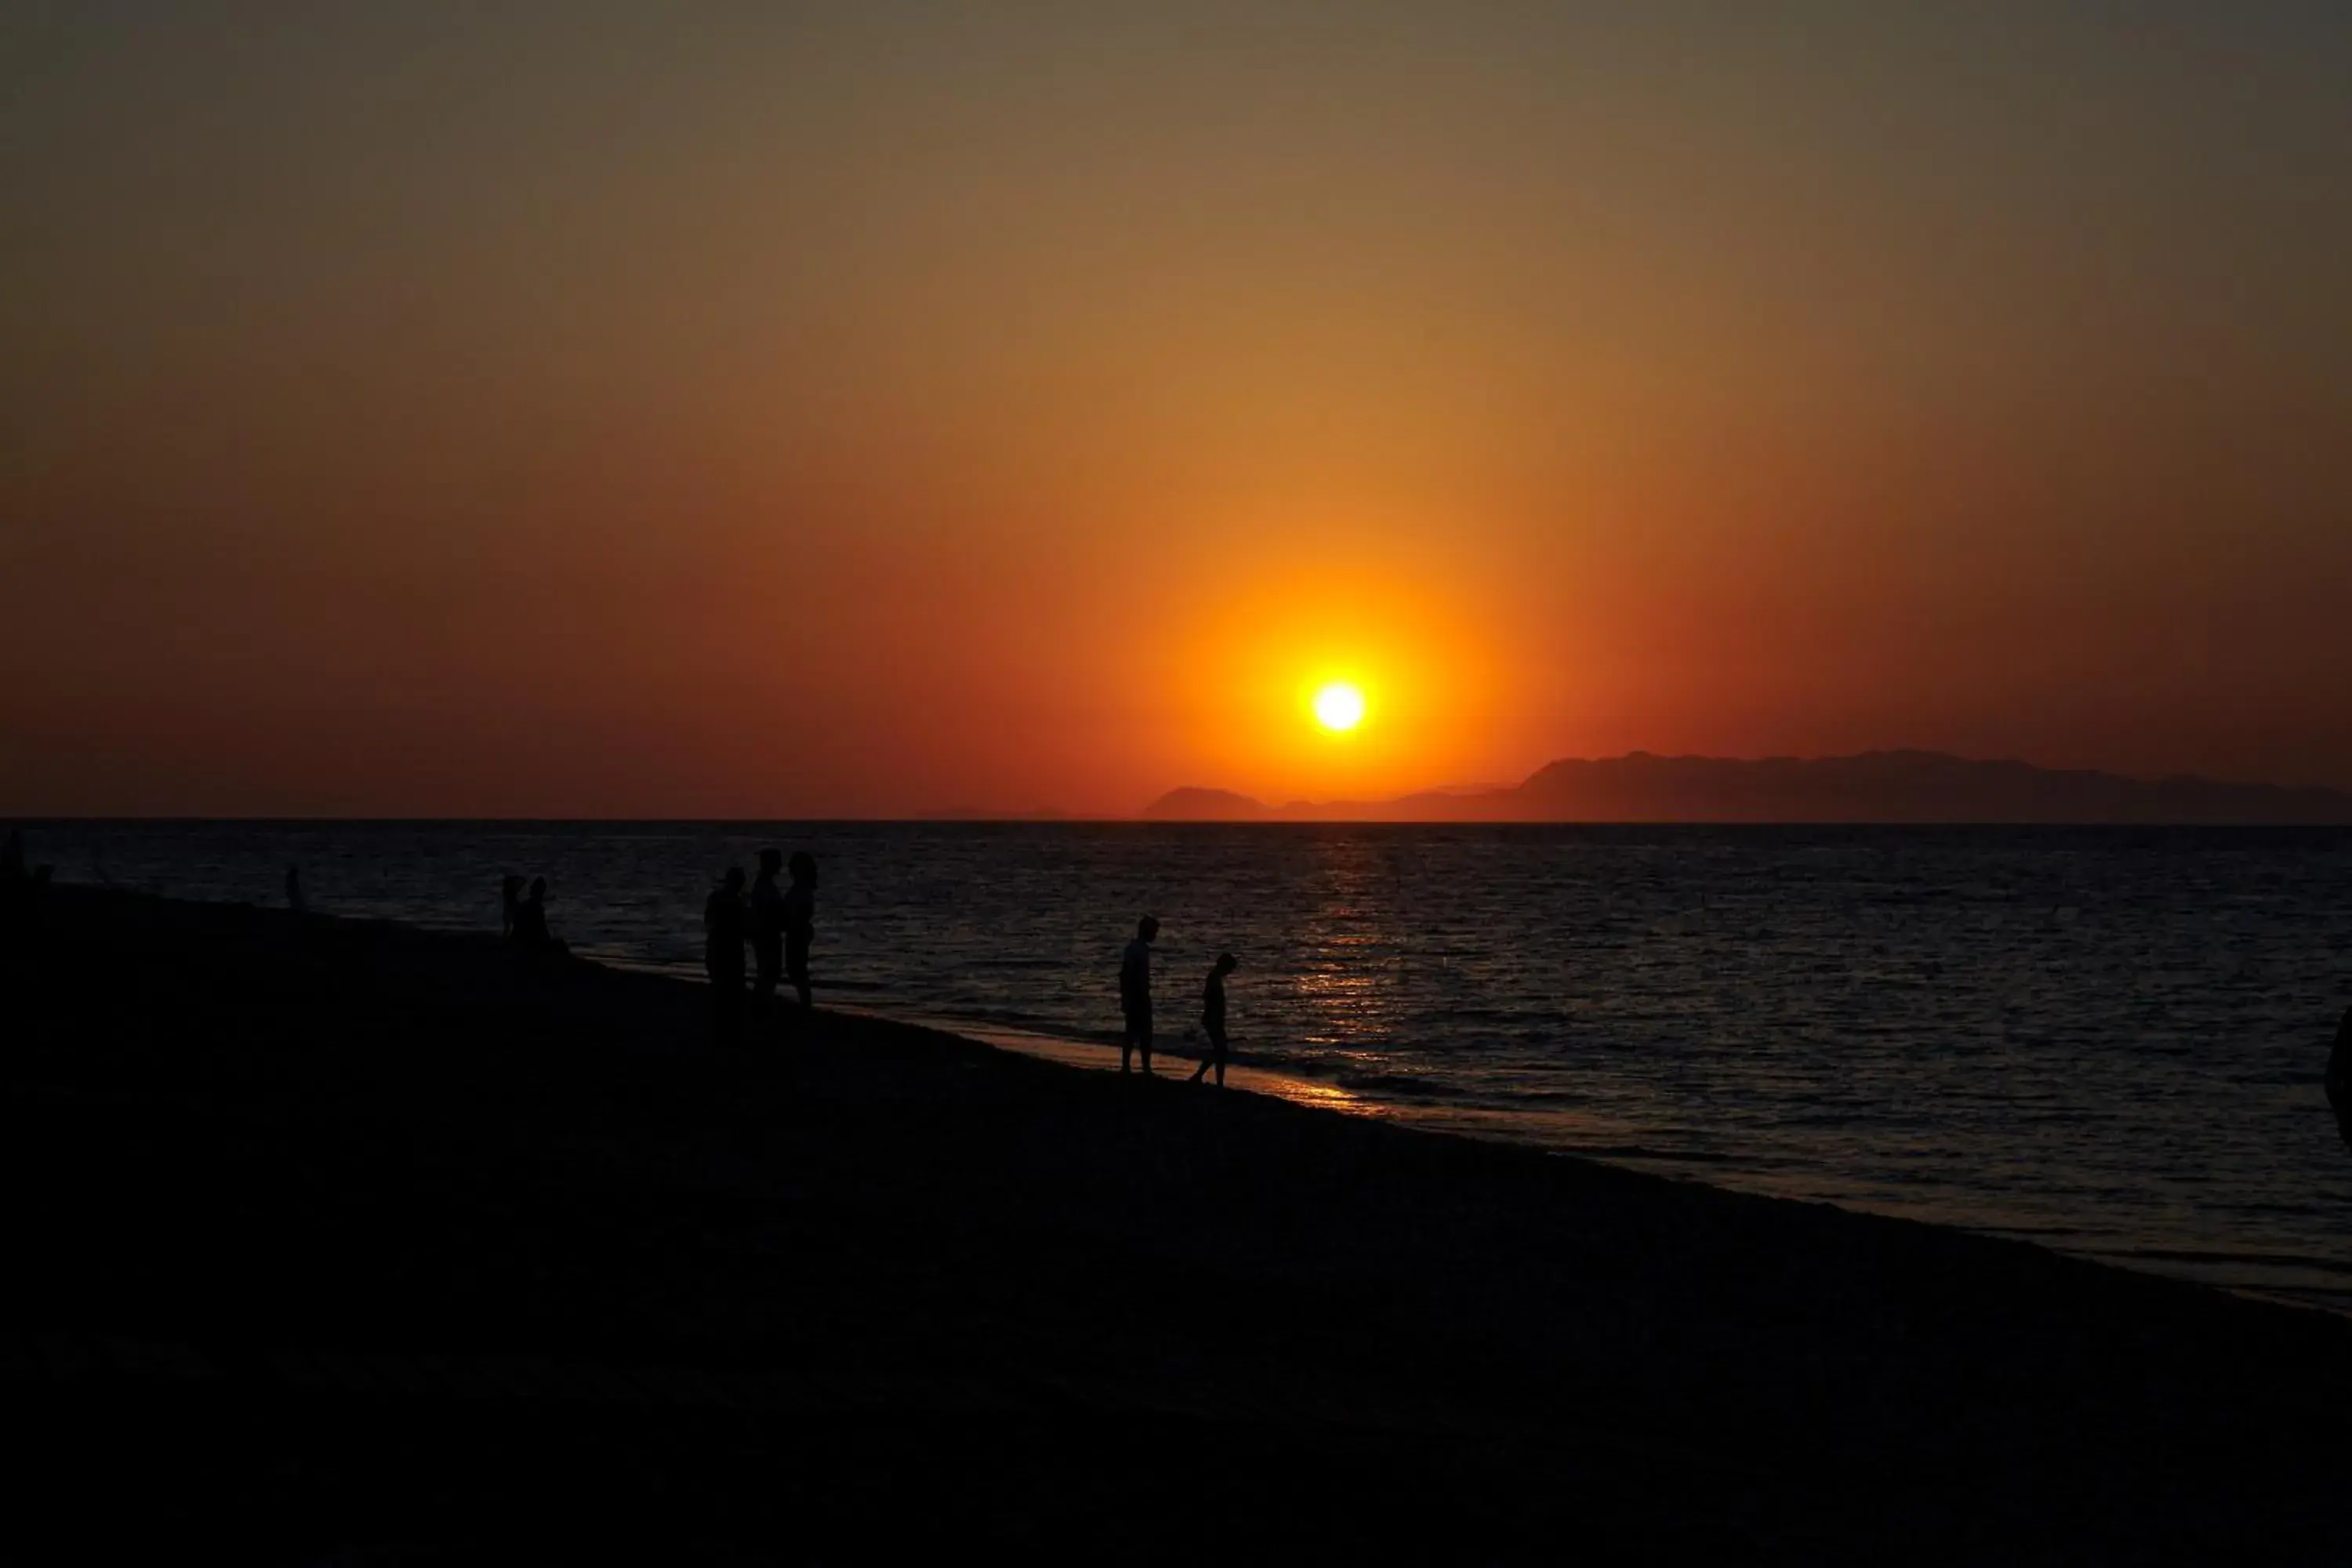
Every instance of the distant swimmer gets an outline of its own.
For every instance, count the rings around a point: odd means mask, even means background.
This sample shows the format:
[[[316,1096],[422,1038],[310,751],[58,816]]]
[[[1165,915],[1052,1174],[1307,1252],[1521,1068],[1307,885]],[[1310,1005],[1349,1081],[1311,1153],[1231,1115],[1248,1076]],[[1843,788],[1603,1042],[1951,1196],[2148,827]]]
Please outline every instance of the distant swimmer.
[[[2348,1147],[2352,1147],[2352,1008],[2347,1008],[2336,1034],[2324,1080],[2328,1100],[2336,1118],[2340,1132]]]
[[[1124,1021],[1121,1052],[1122,1074],[1131,1071],[1131,1058],[1139,1050],[1143,1075],[1151,1076],[1153,1023],[1150,982],[1151,945],[1159,932],[1159,921],[1148,915],[1139,921],[1136,938],[1124,950],[1119,973],[1119,991]]]
[[[713,992],[714,1037],[720,1046],[730,1046],[740,1038],[745,973],[744,950],[750,917],[743,896],[744,877],[740,868],[730,868],[720,886],[709,895],[703,916],[706,931],[706,968]]]
[[[804,1011],[813,1007],[813,987],[810,973],[810,954],[814,933],[814,896],[817,885],[817,865],[812,854],[797,850],[790,860],[791,883],[783,897],[782,916],[785,948],[785,969]]]
[[[751,896],[751,940],[755,962],[754,1003],[762,1017],[770,1011],[783,974],[783,963],[786,899],[777,881],[785,859],[780,850],[771,847],[760,851],[759,870],[752,882]]]
[[[1209,971],[1204,982],[1202,1023],[1210,1046],[1189,1081],[1200,1083],[1213,1067],[1216,1087],[1224,1087],[1228,1054],[1224,980],[1237,969],[1237,962],[1231,952],[1221,953]]]

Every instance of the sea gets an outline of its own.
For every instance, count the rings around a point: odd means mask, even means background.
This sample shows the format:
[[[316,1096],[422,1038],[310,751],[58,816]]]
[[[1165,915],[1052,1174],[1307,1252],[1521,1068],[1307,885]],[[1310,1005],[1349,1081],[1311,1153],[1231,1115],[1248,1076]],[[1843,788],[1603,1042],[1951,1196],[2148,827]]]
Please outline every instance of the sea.
[[[547,877],[553,929],[580,953],[620,965],[699,975],[702,901],[726,867],[751,868],[761,847],[811,850],[821,868],[814,966],[820,1000],[1114,1060],[1118,953],[1143,913],[1161,921],[1154,969],[1161,1048],[1178,1057],[1196,1047],[1199,987],[1216,953],[1234,953],[1230,1016],[1238,1059],[1335,1109],[1589,1156],[1682,1178],[2019,1237],[2081,1256],[2336,1310],[2352,1310],[2352,1160],[2319,1085],[2337,1019],[2352,1001],[2352,831],[2323,829],[805,823],[52,822],[28,830],[28,852],[64,878],[207,900],[280,903],[289,864],[314,910],[456,930],[496,929],[502,874]]]

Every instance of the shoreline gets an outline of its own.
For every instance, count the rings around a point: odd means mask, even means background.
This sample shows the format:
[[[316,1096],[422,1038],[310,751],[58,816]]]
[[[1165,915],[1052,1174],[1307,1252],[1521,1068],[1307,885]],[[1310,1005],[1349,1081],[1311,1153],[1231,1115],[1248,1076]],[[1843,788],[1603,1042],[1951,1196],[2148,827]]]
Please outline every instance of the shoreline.
[[[2344,1561],[2352,1323],[1984,1236],[1668,1179],[1587,1159],[1070,1068],[937,1031],[824,1008],[796,1038],[730,1058],[710,1052],[704,988],[590,963],[527,972],[494,939],[63,887],[5,956],[12,1027],[0,1104],[23,1266],[0,1322],[0,1357],[39,1505],[130,1542],[142,1527],[293,1561],[395,1541],[728,1542],[762,1561],[995,1547],[1171,1560],[1206,1551],[1549,1555],[1573,1541],[1608,1555],[2205,1558],[2257,1546],[2268,1561]],[[128,1489],[153,1503],[138,1520],[102,1506]],[[1197,1498],[1177,1489],[1192,1459],[1208,1466]]]
[[[1976,1220],[1818,1194],[1801,1175],[1777,1182],[1751,1168],[1737,1168],[1727,1181],[1711,1166],[1734,1163],[1730,1157],[1563,1142],[1542,1118],[1523,1110],[1380,1097],[1310,1075],[1236,1064],[1227,1073],[1232,1088],[1312,1110],[1376,1120],[1406,1131],[1465,1138],[1599,1163],[1662,1179],[1781,1202],[1822,1205],[1838,1210],[2035,1247],[2054,1255],[2221,1291],[2242,1299],[2352,1319],[2352,1284],[2269,1286],[2215,1277],[2243,1264],[2352,1278],[2352,1268],[2303,1257],[2142,1247],[2064,1247],[2053,1238],[2079,1232],[1986,1217]],[[905,1013],[859,1004],[833,1010],[945,1033],[979,1044],[1087,1071],[1117,1071],[1117,1045],[941,1016]],[[1184,1052],[1156,1052],[1165,1061],[1196,1062],[1188,1046]]]
[[[1291,868],[1256,895],[1237,899],[1251,839],[1206,849],[1201,896],[1141,890],[1193,850],[1116,834],[982,840],[950,831],[821,833],[796,828],[834,868],[823,997],[978,1032],[1005,1027],[1066,1037],[1110,1038],[1109,944],[1076,868],[1155,869],[1113,902],[1170,907],[1169,975],[1206,965],[1192,933],[1253,956],[1236,992],[1236,1028],[1264,1063],[1394,1107],[1400,1121],[1499,1135],[1719,1184],[2031,1238],[2152,1270],[2341,1310],[2352,1174],[2317,1089],[2316,1068],[2347,985],[2343,846],[2240,835],[2052,840],[1999,834],[1980,847],[2005,872],[1974,892],[1984,856],[1943,832],[1907,836],[1898,879],[1874,835],[1733,835],[1717,856],[1677,853],[1673,834],[1528,857],[1443,834],[1412,835],[1391,854],[1345,837],[1285,853]],[[278,902],[283,866],[300,861],[315,906],[475,931],[492,920],[485,892],[511,863],[554,873],[557,921],[580,949],[676,973],[699,971],[694,906],[706,868],[751,855],[755,837],[670,828],[573,833],[457,826],[255,833],[218,823],[205,831],[103,832],[119,879],[195,898]],[[1533,880],[1515,897],[1562,898],[1573,917],[1515,938],[1463,925],[1484,867]],[[1000,933],[961,910],[925,931],[926,868],[950,866],[1022,889]],[[1313,867],[1355,862],[1395,874],[1344,931],[1318,924]],[[2287,903],[2250,896],[2200,908],[2190,874],[2246,892],[2294,888]],[[1179,984],[1162,1012],[1183,1025],[1192,984]],[[95,879],[64,835],[38,841]],[[1769,868],[1798,877],[1784,893],[1748,876]],[[2079,889],[2069,868],[2096,862],[2102,873]]]

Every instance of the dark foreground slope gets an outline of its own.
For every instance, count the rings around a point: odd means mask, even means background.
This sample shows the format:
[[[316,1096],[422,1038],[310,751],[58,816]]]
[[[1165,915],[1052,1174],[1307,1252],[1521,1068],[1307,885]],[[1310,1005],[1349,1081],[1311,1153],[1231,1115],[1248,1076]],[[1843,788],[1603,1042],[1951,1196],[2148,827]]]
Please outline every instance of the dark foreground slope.
[[[614,1554],[652,1561],[830,1561],[995,1547],[1117,1555],[1661,1556],[1726,1548],[1736,1556],[2352,1561],[2344,1508],[2352,1325],[1954,1233],[1753,1198],[1185,1088],[1076,1072],[909,1028],[827,1016],[795,1053],[713,1059],[697,988],[588,967],[520,975],[489,942],[58,889],[37,939],[9,943],[0,1147],[7,1163],[9,1282],[0,1310],[11,1527],[110,1556],[133,1541],[231,1544],[244,1562]]]

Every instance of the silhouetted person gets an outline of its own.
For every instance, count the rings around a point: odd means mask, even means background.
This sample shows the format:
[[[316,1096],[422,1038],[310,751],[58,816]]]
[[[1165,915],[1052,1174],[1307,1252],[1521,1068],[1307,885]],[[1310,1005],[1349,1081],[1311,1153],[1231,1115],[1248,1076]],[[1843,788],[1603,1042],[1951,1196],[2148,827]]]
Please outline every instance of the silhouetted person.
[[[1131,1071],[1131,1057],[1139,1050],[1143,1075],[1150,1076],[1153,1026],[1150,974],[1151,944],[1158,933],[1159,922],[1148,915],[1139,922],[1138,934],[1125,948],[1119,973],[1120,998],[1125,1026],[1121,1047],[1122,1074]]]
[[[516,935],[520,910],[523,897],[525,879],[518,874],[508,874],[501,879],[500,890],[502,917],[501,936],[511,941]]]
[[[817,868],[813,856],[804,850],[793,853],[790,864],[791,881],[782,903],[785,968],[803,1012],[813,1007],[813,989],[810,975],[810,951],[813,941]]]
[[[21,916],[29,921],[31,909],[41,883],[40,877],[27,878],[23,840],[19,831],[12,827],[0,843],[0,914],[12,927]]]
[[[546,879],[541,876],[530,882],[528,895],[517,908],[512,934],[517,949],[527,957],[539,958],[559,952],[560,948],[552,937],[546,913]]]
[[[1213,1066],[1216,1086],[1223,1088],[1228,1057],[1224,979],[1237,968],[1236,959],[1230,952],[1221,953],[1210,969],[1204,982],[1202,1023],[1209,1046],[1190,1081],[1200,1082]]]
[[[750,916],[743,898],[744,878],[740,868],[730,868],[705,905],[706,967],[714,995],[714,1037],[721,1046],[732,1045],[740,1038],[744,995],[745,948]]]
[[[307,912],[307,905],[301,888],[298,867],[289,864],[285,875],[284,889],[289,909],[298,915]]]
[[[782,978],[784,959],[785,897],[777,881],[784,861],[781,850],[767,847],[760,852],[759,871],[752,883],[751,896],[751,940],[755,963],[754,1000],[762,1016],[769,1013]]]
[[[2328,1100],[2337,1120],[2339,1131],[2348,1147],[2352,1147],[2352,1008],[2347,1008],[2338,1026],[2330,1054],[2324,1082]]]

